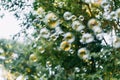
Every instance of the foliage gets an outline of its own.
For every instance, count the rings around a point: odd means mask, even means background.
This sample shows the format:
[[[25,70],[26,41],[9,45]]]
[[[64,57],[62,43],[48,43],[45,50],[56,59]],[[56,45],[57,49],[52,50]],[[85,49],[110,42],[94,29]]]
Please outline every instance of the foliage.
[[[31,34],[32,38],[30,42],[26,40],[27,45],[19,48],[18,49],[14,48],[13,49],[17,51],[21,55],[15,60],[10,60],[12,61],[4,64],[9,66],[7,68],[11,70],[11,72],[15,73],[17,72],[23,74],[29,80],[116,80],[120,79],[120,71],[119,73],[120,59],[119,57],[120,53],[120,32],[119,21],[120,15],[119,0],[83,0],[34,0],[32,7],[31,5],[32,9],[29,13],[24,13],[23,23],[21,24],[24,29],[25,33],[26,33],[29,28],[33,28],[33,33]],[[24,9],[25,6],[29,6],[23,1],[25,0],[18,0],[14,1],[8,0],[3,0],[2,4],[4,8],[9,10],[12,11],[21,10],[19,9]],[[8,50],[10,49],[3,46],[1,47]],[[15,9],[13,10],[13,6],[17,6],[16,10]],[[12,2],[15,2],[15,3],[19,2],[17,5]],[[11,57],[10,53],[7,57]],[[4,3],[6,3],[11,3],[8,5]],[[13,4],[12,8],[9,6]]]

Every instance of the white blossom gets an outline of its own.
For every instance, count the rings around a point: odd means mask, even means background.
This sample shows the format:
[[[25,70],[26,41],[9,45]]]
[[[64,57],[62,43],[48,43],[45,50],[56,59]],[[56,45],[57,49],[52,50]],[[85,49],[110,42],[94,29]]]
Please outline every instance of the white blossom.
[[[106,6],[110,5],[110,2],[107,0],[102,0],[101,5],[102,8],[106,8]]]
[[[103,18],[107,20],[111,20],[111,18],[110,13],[106,12],[103,13]]]
[[[66,41],[62,41],[60,45],[60,48],[65,51],[69,51],[71,47],[71,44],[70,43]]]
[[[95,27],[91,30],[93,30],[95,34],[99,34],[103,32],[102,31],[101,27],[97,26],[99,27]]]
[[[62,29],[61,30],[60,26],[59,26],[55,28],[55,32],[58,36],[59,35],[64,33]]]
[[[16,80],[25,80],[23,75],[21,75],[17,77]]]
[[[115,11],[112,11],[110,14],[111,19],[116,20],[117,20],[117,16]]]
[[[71,16],[72,21],[76,20],[78,18],[74,15]]]
[[[0,53],[4,53],[4,51],[1,47],[0,49]]]
[[[86,34],[83,34],[81,39],[80,42],[84,44],[86,43],[90,43],[90,42],[94,41],[94,37],[90,34],[88,33],[84,33]]]
[[[51,40],[55,41],[59,36],[57,33],[53,33],[55,34],[51,34],[50,37]]]
[[[89,59],[90,58],[89,54],[90,52],[85,48],[80,48],[78,51],[77,55],[81,58],[84,59]]]
[[[93,18],[89,20],[88,22],[88,26],[91,30],[92,29],[95,27],[100,27],[101,25],[100,21],[99,21],[96,19]]]
[[[113,42],[113,47],[116,48],[120,48],[120,38],[118,37],[117,36]]]
[[[72,43],[75,39],[74,35],[72,33],[68,32],[65,34],[64,35],[64,39],[70,43]]]
[[[38,49],[40,52],[40,53],[44,53],[45,51],[45,49],[41,46],[39,46]]]
[[[85,27],[83,24],[76,20],[77,21],[73,21],[72,26],[73,29],[77,31],[80,31],[84,29]]]
[[[58,20],[58,18],[53,12],[49,12],[45,17],[44,21],[50,28],[54,28],[58,26],[60,24]]]
[[[46,28],[42,28],[40,31],[40,36],[44,38],[49,38],[50,34],[49,30]]]
[[[66,12],[63,14],[63,18],[66,20],[71,20],[72,13],[71,15],[71,13],[67,11],[68,12]]]
[[[43,8],[44,7],[39,7],[36,12],[37,12],[38,15],[40,15],[46,12],[45,11]]]
[[[13,53],[12,56],[13,59],[15,60],[19,57],[17,53]]]
[[[116,11],[116,14],[119,19],[120,17],[120,9],[119,7]]]

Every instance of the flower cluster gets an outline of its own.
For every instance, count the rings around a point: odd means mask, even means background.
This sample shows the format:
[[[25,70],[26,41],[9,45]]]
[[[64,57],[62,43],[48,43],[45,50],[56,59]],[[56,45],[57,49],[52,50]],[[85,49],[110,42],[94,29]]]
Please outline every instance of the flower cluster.
[[[58,45],[59,45],[60,50],[67,51],[71,52],[70,51],[73,47],[73,45],[77,38],[78,40],[79,38],[79,43],[87,45],[85,44],[88,44],[94,42],[96,42],[96,39],[102,41],[101,45],[105,45],[106,44],[115,48],[119,48],[120,47],[119,44],[120,43],[119,36],[118,38],[116,34],[116,39],[114,40],[106,40],[109,39],[105,37],[106,35],[107,34],[112,32],[104,32],[102,21],[98,20],[101,19],[96,17],[94,18],[90,18],[87,23],[88,24],[84,24],[84,21],[85,19],[83,15],[77,16],[68,11],[64,12],[62,18],[55,13],[51,11],[45,12],[46,11],[41,8],[42,7],[38,8],[38,14],[45,14],[42,20],[46,24],[40,30],[40,37],[38,38],[44,38],[48,40],[49,41],[54,41],[54,42],[58,40],[58,39],[62,41],[58,44],[57,44],[57,48],[55,49],[58,49]],[[104,11],[103,12],[103,19],[110,20],[118,20],[119,18],[120,13],[120,9],[115,10],[117,11],[112,11],[110,10],[112,5],[111,5],[109,1],[105,0],[106,1],[100,0],[98,1],[100,2],[94,1],[89,2],[92,4],[98,4],[102,7]],[[81,47],[80,48],[78,51],[78,56],[83,59],[88,58],[88,54],[90,51],[85,48]],[[64,29],[60,26],[65,23],[65,24],[69,24],[65,26],[68,28],[70,28],[70,30],[75,31],[77,34],[78,32],[79,37],[74,33],[69,31],[69,29],[67,32],[63,30]],[[41,53],[44,53],[45,50],[41,45],[40,49]],[[92,31],[93,32],[86,32],[86,29],[88,29]],[[87,4],[89,4],[87,0],[86,0]],[[111,36],[108,36],[109,38],[110,39]],[[55,4],[53,5],[57,5],[59,4]],[[62,23],[60,22],[61,20],[62,22]],[[85,33],[80,33],[83,32]],[[86,54],[87,52],[87,55],[85,55]],[[59,38],[60,37],[62,38]],[[84,55],[83,54],[84,52]]]

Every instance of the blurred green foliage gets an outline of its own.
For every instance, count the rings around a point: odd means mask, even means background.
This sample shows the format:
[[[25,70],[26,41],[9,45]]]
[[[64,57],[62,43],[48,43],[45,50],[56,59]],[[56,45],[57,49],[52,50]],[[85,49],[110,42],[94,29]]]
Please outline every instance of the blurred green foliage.
[[[120,52],[120,29],[119,24],[120,13],[119,9],[120,0],[92,0],[95,2],[89,2],[90,0],[37,0],[33,1],[32,5],[28,4],[29,0],[2,0],[0,4],[1,4],[4,9],[15,12],[15,16],[20,20],[22,19],[21,27],[23,27],[22,33],[26,34],[26,37],[28,40],[21,44],[13,41],[11,42],[3,40],[0,41],[0,48],[4,51],[0,54],[6,58],[1,60],[1,64],[4,64],[6,68],[12,72],[13,74],[18,73],[23,75],[28,80],[119,80],[120,78],[120,56],[119,58]],[[31,34],[32,38],[29,41],[27,33],[27,30],[33,28],[33,33]],[[28,13],[24,12],[25,7],[29,7],[32,9]],[[12,58],[14,52],[19,57]],[[73,36],[66,36],[69,31]],[[20,15],[23,12],[24,17]],[[80,30],[79,30],[78,26],[80,24]],[[78,24],[75,27],[74,24]],[[107,36],[106,38],[105,33]],[[104,46],[103,44],[104,41]]]

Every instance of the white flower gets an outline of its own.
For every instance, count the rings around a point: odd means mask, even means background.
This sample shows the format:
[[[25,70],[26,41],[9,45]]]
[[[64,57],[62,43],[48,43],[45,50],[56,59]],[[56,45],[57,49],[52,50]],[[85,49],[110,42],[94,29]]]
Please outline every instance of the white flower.
[[[5,60],[6,59],[5,56],[0,56],[0,59]]]
[[[84,16],[82,15],[80,15],[78,19],[81,21],[83,21],[84,20]]]
[[[46,67],[51,67],[52,65],[51,61],[46,61]]]
[[[4,53],[4,51],[1,47],[0,49],[0,53]]]
[[[93,18],[89,20],[88,22],[88,26],[91,30],[92,29],[95,27],[100,27],[101,25],[100,21],[99,21],[96,19]]]
[[[85,26],[80,23],[80,22],[76,20],[77,21],[73,21],[72,26],[72,27],[74,30],[79,31],[83,30],[85,27]]]
[[[81,58],[84,59],[89,59],[90,58],[89,53],[89,51],[85,48],[80,48],[78,51],[77,55]]]
[[[104,9],[104,12],[109,13],[111,12],[111,5],[107,5]]]
[[[113,43],[113,47],[116,48],[120,48],[120,38],[118,37],[117,36]]]
[[[19,57],[17,53],[13,53],[12,56],[13,59],[15,60]]]
[[[37,12],[38,15],[40,15],[46,12],[45,11],[42,7],[39,7],[36,12]]]
[[[29,58],[32,62],[36,62],[37,61],[37,57],[34,53],[30,55]]]
[[[112,11],[110,14],[111,19],[116,20],[117,20],[117,16],[115,11]]]
[[[81,39],[80,42],[84,44],[86,43],[90,43],[90,42],[94,41],[94,37],[90,34],[88,33],[84,33],[86,34],[83,34]]]
[[[119,19],[120,17],[120,9],[119,7],[116,11],[116,14]]]
[[[59,26],[55,28],[55,31],[57,35],[62,34],[64,33],[60,27],[61,26]]]
[[[45,49],[41,46],[38,47],[38,48],[40,52],[40,53],[44,53],[45,51]]]
[[[63,41],[62,43],[61,41],[60,48],[65,51],[69,51],[71,47],[71,44],[69,42],[65,41]]]
[[[103,13],[103,18],[107,20],[111,20],[111,18],[110,13],[106,12]]]
[[[110,2],[107,0],[102,0],[101,5],[102,8],[106,8],[106,6],[110,5]]]
[[[64,19],[67,20],[71,20],[71,18],[72,14],[69,12],[65,12],[63,16]]]
[[[103,38],[103,33],[98,33],[100,34],[96,34],[96,38],[99,40],[102,40]]]
[[[50,39],[54,41],[59,37],[59,35],[55,33],[53,34],[51,34]]]
[[[58,7],[62,8],[65,4],[65,2],[58,2]]]
[[[93,30],[95,34],[99,34],[102,33],[102,29],[98,26],[99,27],[95,27],[91,30]]]
[[[52,4],[56,7],[63,8],[64,5],[65,7],[65,2],[61,1],[55,0],[56,1]]]
[[[23,75],[19,75],[21,76],[18,76],[16,80],[24,80],[24,76]]]
[[[42,28],[40,31],[40,36],[44,38],[49,38],[50,34],[49,30],[46,28]]]
[[[74,35],[72,33],[68,32],[65,34],[64,35],[64,39],[70,43],[72,43],[75,39]]]
[[[78,18],[74,15],[71,16],[72,21],[76,20]]]
[[[50,28],[54,28],[58,26],[60,24],[58,20],[58,17],[52,12],[48,13],[45,17],[44,21]]]

